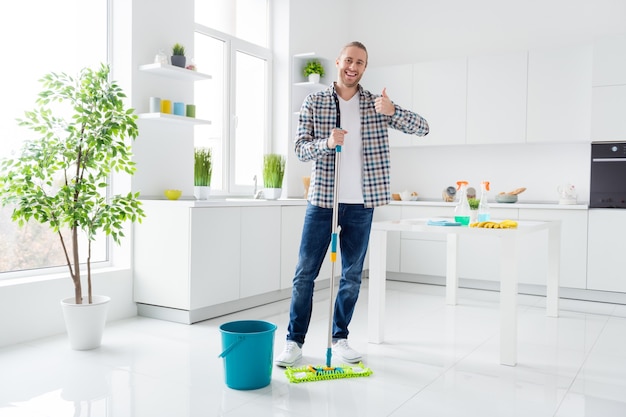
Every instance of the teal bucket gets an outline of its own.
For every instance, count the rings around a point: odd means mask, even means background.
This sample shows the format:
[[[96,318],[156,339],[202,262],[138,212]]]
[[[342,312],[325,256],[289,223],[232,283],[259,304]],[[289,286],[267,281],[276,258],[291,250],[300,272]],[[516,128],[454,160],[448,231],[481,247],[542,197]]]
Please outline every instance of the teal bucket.
[[[222,337],[222,346],[223,352],[218,356],[224,358],[225,383],[230,389],[247,390],[259,389],[270,384],[273,365],[273,356],[274,334],[277,326],[269,322],[248,320],[225,323],[220,326]]]

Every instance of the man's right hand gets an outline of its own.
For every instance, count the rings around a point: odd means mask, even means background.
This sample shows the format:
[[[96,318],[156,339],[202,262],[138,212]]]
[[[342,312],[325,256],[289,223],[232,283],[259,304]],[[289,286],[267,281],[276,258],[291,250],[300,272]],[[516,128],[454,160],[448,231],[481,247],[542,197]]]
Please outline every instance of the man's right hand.
[[[333,149],[337,146],[343,146],[344,144],[345,136],[348,132],[347,131],[340,128],[337,128],[333,129],[330,136],[327,141],[327,145],[329,149]]]

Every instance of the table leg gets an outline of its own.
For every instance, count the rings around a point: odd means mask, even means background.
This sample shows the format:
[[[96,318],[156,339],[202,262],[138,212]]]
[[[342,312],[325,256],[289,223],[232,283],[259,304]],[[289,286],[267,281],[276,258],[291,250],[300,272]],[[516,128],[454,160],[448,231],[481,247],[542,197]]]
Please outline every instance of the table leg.
[[[449,233],[447,236],[446,272],[446,303],[449,305],[456,305],[458,297],[457,295],[458,291],[458,235],[455,233]]]
[[[515,238],[511,233],[511,236],[502,236],[501,241],[500,278],[500,363],[504,365],[515,366],[517,362],[517,302],[518,284],[517,280],[518,268],[517,243]]]
[[[386,262],[387,240],[387,231],[381,230],[372,230],[370,234],[369,250],[369,280],[368,323],[368,334],[370,343],[382,343],[384,338],[385,301],[386,283]]]
[[[559,311],[559,290],[560,268],[560,237],[561,229],[559,221],[552,221],[548,231],[549,235],[548,254],[548,270],[547,281],[546,304],[546,314],[550,317],[558,317]]]

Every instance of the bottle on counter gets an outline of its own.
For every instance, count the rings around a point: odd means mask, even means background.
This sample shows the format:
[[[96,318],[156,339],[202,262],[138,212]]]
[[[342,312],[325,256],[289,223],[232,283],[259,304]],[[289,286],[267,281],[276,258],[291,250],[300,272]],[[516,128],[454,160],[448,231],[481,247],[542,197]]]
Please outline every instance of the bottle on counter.
[[[464,226],[468,225],[470,221],[470,208],[469,203],[467,197],[467,189],[468,181],[457,181],[457,187],[459,198],[457,205],[455,208],[455,215],[454,220]]]
[[[481,192],[479,205],[478,210],[478,221],[481,222],[490,220],[490,211],[488,201],[488,192],[490,188],[490,183],[487,181],[483,181],[481,184]]]

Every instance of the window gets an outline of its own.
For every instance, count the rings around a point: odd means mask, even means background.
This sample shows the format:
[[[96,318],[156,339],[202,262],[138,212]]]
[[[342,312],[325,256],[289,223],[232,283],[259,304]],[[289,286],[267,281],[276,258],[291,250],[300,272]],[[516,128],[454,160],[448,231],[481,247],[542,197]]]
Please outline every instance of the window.
[[[108,35],[108,0],[57,0],[53,2],[42,0],[29,0],[13,3],[11,13],[0,13],[0,39],[2,39],[4,52],[11,56],[11,60],[3,60],[0,90],[9,99],[0,101],[0,129],[2,136],[0,143],[0,158],[8,157],[13,152],[19,150],[23,141],[35,133],[18,125],[15,119],[23,117],[24,111],[33,109],[41,84],[37,81],[45,74],[52,71],[58,72],[77,73],[81,67],[94,66],[107,61]],[[52,267],[66,265],[57,236],[46,227],[34,222],[21,229],[10,220],[11,208],[0,209],[0,278],[4,277],[3,272]],[[107,239],[101,239],[92,246],[92,258],[104,262],[107,258]]]
[[[207,146],[212,149],[214,169],[211,184],[212,193],[235,194],[253,194],[255,182],[261,189],[263,155],[269,148],[270,116],[270,80],[272,53],[267,47],[267,0],[196,1],[195,62],[200,71],[212,74],[212,81],[195,84],[194,99],[197,105],[198,116],[212,121],[212,125],[200,125],[195,127],[195,146]]]

